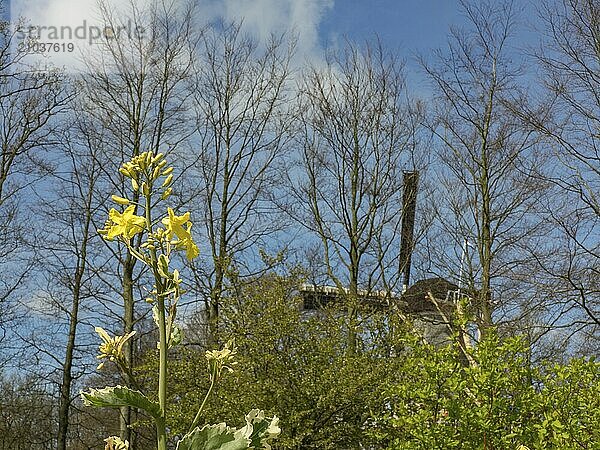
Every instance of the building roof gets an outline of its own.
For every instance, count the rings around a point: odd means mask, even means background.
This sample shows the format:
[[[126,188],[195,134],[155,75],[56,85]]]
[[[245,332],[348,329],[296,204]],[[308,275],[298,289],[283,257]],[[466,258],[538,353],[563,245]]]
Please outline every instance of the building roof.
[[[458,286],[443,278],[437,278],[431,278],[418,281],[408,288],[401,298],[406,303],[405,310],[408,313],[412,313],[428,311],[436,311],[438,307],[429,299],[429,293],[431,293],[441,307],[451,307],[446,300],[449,292],[458,290]]]

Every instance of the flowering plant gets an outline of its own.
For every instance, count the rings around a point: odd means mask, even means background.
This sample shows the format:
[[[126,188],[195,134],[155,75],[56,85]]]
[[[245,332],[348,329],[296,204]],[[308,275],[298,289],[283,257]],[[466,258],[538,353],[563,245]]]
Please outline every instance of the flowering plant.
[[[109,387],[82,392],[84,405],[115,408],[126,406],[141,409],[152,417],[156,425],[158,450],[167,450],[167,438],[166,421],[168,410],[167,398],[168,350],[182,342],[182,330],[175,322],[178,302],[183,293],[179,271],[171,268],[172,253],[184,250],[188,261],[198,257],[199,250],[191,234],[190,212],[178,216],[172,208],[167,208],[167,214],[158,220],[153,217],[153,211],[157,204],[168,199],[172,192],[173,167],[168,167],[164,155],[146,152],[135,157],[120,168],[120,173],[130,180],[133,191],[142,201],[136,202],[113,194],[112,200],[125,208],[122,212],[111,208],[105,227],[98,232],[110,241],[116,239],[125,244],[130,254],[149,268],[154,278],[154,284],[146,301],[152,305],[154,320],[159,330],[159,371],[158,402],[152,401],[141,392],[124,386]],[[223,424],[198,426],[204,406],[223,370],[232,371],[235,364],[236,349],[230,341],[223,349],[206,352],[211,384],[187,434],[177,443],[177,450],[205,450],[271,449],[269,442],[280,433],[277,417],[266,418],[261,410],[252,410],[246,417],[246,425],[240,429],[235,429]],[[107,361],[114,362],[123,372],[129,369],[124,366],[123,346],[135,333],[111,337],[103,328],[95,327],[102,341],[99,347],[100,370]],[[130,447],[128,442],[113,436],[106,439],[106,450],[126,450]],[[139,247],[134,247],[131,240],[138,235],[146,238]]]

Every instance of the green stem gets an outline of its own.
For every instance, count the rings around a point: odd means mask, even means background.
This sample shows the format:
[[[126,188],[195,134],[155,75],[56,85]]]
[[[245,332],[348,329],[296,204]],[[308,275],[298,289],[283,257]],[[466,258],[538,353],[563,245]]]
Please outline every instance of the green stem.
[[[213,370],[213,373],[211,377],[211,383],[209,388],[199,409],[197,412],[195,417],[190,427],[189,432],[191,432],[197,425],[198,421],[199,421],[206,402],[209,397],[210,396],[214,386],[216,377],[217,376],[216,371],[216,366]]]
[[[158,450],[166,450],[166,432],[164,423],[166,419],[167,407],[167,342],[166,333],[165,312],[164,299],[159,295],[158,302],[159,330],[159,341],[160,345],[159,354],[159,361],[160,365],[159,370],[159,390],[158,395],[162,418],[162,431],[159,427],[159,423],[157,423],[158,439]]]
[[[156,426],[158,445],[158,450],[167,450],[167,433],[165,427],[165,422],[167,415],[167,331],[165,321],[165,301],[163,297],[158,297],[158,327],[160,347],[159,352],[159,358],[160,366],[158,374],[158,402],[160,406],[161,416],[161,420],[157,421]]]
[[[156,420],[157,440],[157,444],[158,450],[167,450],[167,441],[166,430],[165,419],[163,416],[160,420]]]
[[[165,313],[165,307],[164,288],[162,284],[162,278],[156,269],[157,265],[156,249],[150,249],[151,261],[151,267],[154,275],[157,293],[158,317],[159,339],[159,381],[158,394],[159,404],[161,411],[161,418],[156,420],[157,438],[157,446],[158,450],[167,450],[166,422],[167,410],[167,337]],[[152,233],[151,204],[151,194],[146,194],[145,215],[148,233]]]

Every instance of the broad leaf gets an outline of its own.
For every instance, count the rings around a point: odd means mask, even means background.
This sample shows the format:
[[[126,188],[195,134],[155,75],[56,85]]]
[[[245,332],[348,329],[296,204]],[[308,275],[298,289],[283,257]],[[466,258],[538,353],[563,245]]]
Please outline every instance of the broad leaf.
[[[144,410],[149,414],[156,419],[161,418],[160,406],[156,403],[148,399],[145,395],[138,391],[135,391],[123,386],[118,386],[114,387],[109,387],[101,389],[91,389],[90,392],[83,392],[81,393],[85,406],[107,407],[114,408],[124,406],[129,406]]]
[[[250,444],[250,440],[234,429],[227,427],[224,422],[216,425],[207,425],[202,428],[197,427],[192,431],[184,436],[177,444],[177,450],[241,450],[248,449]]]
[[[240,429],[240,433],[249,439],[251,448],[258,449],[264,449],[269,450],[272,448],[269,444],[270,441],[278,436],[281,430],[278,426],[279,419],[277,417],[269,418],[265,417],[264,412],[257,409],[252,409],[246,416],[246,426]]]

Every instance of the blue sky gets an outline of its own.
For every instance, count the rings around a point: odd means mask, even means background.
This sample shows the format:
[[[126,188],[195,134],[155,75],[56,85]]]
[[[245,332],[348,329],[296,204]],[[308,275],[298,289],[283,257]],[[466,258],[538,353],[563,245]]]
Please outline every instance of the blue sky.
[[[354,40],[360,40],[371,39],[376,33],[391,50],[397,50],[403,53],[409,53],[415,50],[424,51],[432,47],[438,47],[444,44],[449,26],[463,21],[458,2],[453,0],[337,0],[332,9],[323,19],[320,32],[324,42],[333,35],[345,35]]]
[[[395,52],[405,61],[407,80],[412,91],[424,94],[427,90],[414,59],[416,53],[427,55],[431,50],[446,45],[449,28],[465,22],[457,0],[337,0],[330,11],[325,15],[321,23],[319,34],[324,48],[344,36],[356,42],[363,42],[378,37],[389,51]]]
[[[412,87],[420,91],[424,82],[414,59],[415,54],[422,54],[426,57],[435,49],[447,47],[450,27],[469,27],[468,21],[457,0],[335,0],[333,7],[324,14],[319,27],[320,43],[324,48],[344,36],[359,42],[379,37],[388,50],[395,52],[406,61],[407,74]],[[532,27],[536,24],[535,2],[528,0],[515,0],[514,7],[521,13],[515,37],[512,43],[519,51],[537,44],[539,37]]]
[[[338,43],[345,38],[360,42],[371,39],[378,35],[388,49],[399,53],[407,62],[409,72],[414,72],[412,57],[415,51],[427,54],[431,49],[445,46],[450,25],[464,25],[465,19],[461,12],[458,0],[197,0],[198,14],[209,21],[220,16],[228,20],[243,20],[247,31],[263,39],[272,32],[295,30],[299,36],[298,50],[301,57],[319,58],[324,48]],[[82,24],[93,25],[97,18],[96,0],[11,0],[13,19],[18,15],[25,16],[32,24],[76,27]],[[73,55],[63,54],[46,55],[58,64],[70,66]],[[127,1],[117,0],[107,0],[117,8],[126,8]],[[530,4],[530,0],[515,0],[516,7],[524,7]],[[84,52],[89,46],[82,41],[77,44]],[[139,7],[151,0],[134,0]]]

